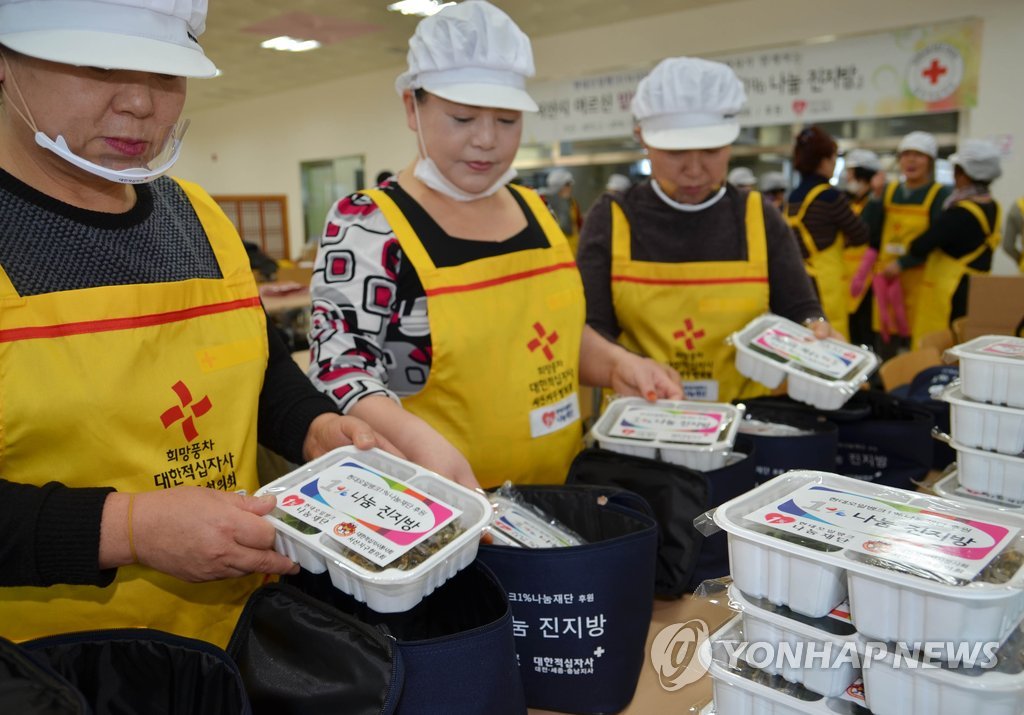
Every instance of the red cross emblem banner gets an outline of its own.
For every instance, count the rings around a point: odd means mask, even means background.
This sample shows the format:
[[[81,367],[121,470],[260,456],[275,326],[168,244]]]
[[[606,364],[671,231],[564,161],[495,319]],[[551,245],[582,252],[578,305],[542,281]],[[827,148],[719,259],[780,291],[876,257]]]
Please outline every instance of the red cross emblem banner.
[[[976,18],[857,36],[841,37],[831,41],[780,47],[708,57],[730,65],[744,83],[749,103],[739,118],[742,126],[759,126],[951,111],[974,107],[977,102],[979,68],[982,49],[982,21]],[[636,68],[619,72],[531,84],[531,91],[541,110],[524,118],[523,141],[527,143],[607,138],[627,134],[633,127],[629,106],[637,84],[649,68]]]

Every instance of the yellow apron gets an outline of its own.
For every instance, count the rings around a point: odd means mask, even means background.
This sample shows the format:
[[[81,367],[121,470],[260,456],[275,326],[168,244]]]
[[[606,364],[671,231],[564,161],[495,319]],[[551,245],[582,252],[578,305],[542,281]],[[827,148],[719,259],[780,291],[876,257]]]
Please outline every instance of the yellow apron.
[[[856,295],[850,294],[850,288],[865,253],[869,246],[865,244],[854,246],[847,246],[845,236],[841,232],[837,239],[843,247],[843,284],[847,292],[847,315],[853,315],[859,309],[870,286],[870,281],[865,281],[860,293]],[[850,207],[855,215],[861,215],[871,195],[867,194],[861,199],[850,200]]]
[[[835,241],[825,249],[819,249],[803,221],[810,206],[819,195],[831,187],[827,182],[815,186],[809,191],[795,214],[786,216],[786,220],[800,238],[808,254],[805,260],[805,265],[810,276],[815,282],[825,316],[833,328],[847,339],[849,335],[847,304],[848,290],[843,281],[843,245],[838,234]]]
[[[974,201],[964,200],[954,204],[967,210],[976,218],[986,237],[985,241],[973,251],[961,257],[955,258],[938,248],[930,252],[924,267],[923,278],[919,288],[919,307],[912,328],[913,348],[918,348],[922,337],[931,333],[949,329],[953,297],[964,275],[977,275],[985,272],[970,268],[969,264],[988,251],[994,251],[1000,242],[1000,209],[996,204],[996,219],[994,225],[990,225],[982,208]]]
[[[890,182],[886,189],[883,200],[884,216],[879,257],[875,264],[875,273],[880,273],[886,264],[907,254],[911,243],[929,228],[931,206],[942,187],[940,183],[933,183],[927,193],[923,202],[919,204],[895,204],[892,197],[899,186],[899,182]],[[903,270],[899,274],[908,325],[913,327],[915,319],[918,287],[923,275],[923,267],[918,266]],[[877,333],[881,329],[877,301],[873,307],[872,327]]]
[[[1022,198],[1017,201],[1019,210],[1022,216],[1024,216],[1024,198]],[[1022,272],[1024,272],[1024,250],[1022,250],[1021,258],[1019,262],[1019,267]],[[1024,249],[1024,246],[1021,247]]]
[[[224,278],[137,285],[119,285],[19,297],[6,274],[0,269],[0,474],[10,481],[40,485],[56,479],[72,487],[109,485],[121,491],[141,492],[186,485],[253,492],[258,486],[255,467],[257,402],[268,358],[265,319],[244,247],[230,221],[200,187],[181,182],[210,240]],[[259,575],[200,584],[189,583],[135,564],[118,569],[114,582],[106,587],[67,585],[0,589],[0,634],[16,641],[57,633],[99,628],[150,627],[226,645],[247,597],[264,579]]]
[[[377,189],[364,191],[383,212],[426,291],[433,357],[427,382],[419,392],[402,400],[404,407],[430,424],[466,457],[482,487],[494,487],[509,479],[516,483],[564,483],[571,461],[583,446],[579,402],[579,354],[585,318],[585,303],[581,279],[562,231],[541,198],[533,191],[509,186],[523,197],[548,239],[549,246],[493,256],[450,267],[436,267],[409,222],[386,193]]]
[[[761,193],[752,190],[747,197],[745,224],[748,250],[748,260],[668,263],[633,261],[631,249],[631,230],[625,214],[616,202],[611,202],[612,224],[612,253],[611,276],[613,305],[622,332],[618,340],[625,348],[671,365],[680,372],[688,398],[727,402],[737,398],[746,398],[769,394],[769,389],[742,376],[735,368],[735,349],[724,342],[726,337],[769,309],[769,293],[767,247]],[[707,240],[688,236],[686,240]]]

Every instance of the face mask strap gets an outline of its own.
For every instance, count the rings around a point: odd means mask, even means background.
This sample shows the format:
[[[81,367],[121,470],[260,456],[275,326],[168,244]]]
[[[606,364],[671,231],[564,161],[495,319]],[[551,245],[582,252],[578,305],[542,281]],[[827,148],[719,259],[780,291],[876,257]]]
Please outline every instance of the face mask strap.
[[[3,63],[6,71],[6,79],[4,83],[0,84],[0,90],[12,100],[8,103],[15,111],[26,123],[34,133],[39,131],[30,110],[18,85],[5,55],[0,51],[0,59]],[[6,92],[6,85],[8,80],[10,82],[20,101],[26,108],[24,113],[14,101],[14,97]]]

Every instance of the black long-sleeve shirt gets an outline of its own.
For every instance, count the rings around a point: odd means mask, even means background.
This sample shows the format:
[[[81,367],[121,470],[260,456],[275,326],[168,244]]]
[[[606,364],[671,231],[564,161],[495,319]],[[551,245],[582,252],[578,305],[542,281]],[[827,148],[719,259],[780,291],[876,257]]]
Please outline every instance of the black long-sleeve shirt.
[[[137,204],[124,214],[109,214],[78,209],[47,196],[0,170],[0,263],[19,295],[33,295],[91,287],[220,277],[220,269],[204,231],[182,190],[167,177],[137,188]],[[0,585],[44,585],[64,583],[107,585],[113,578],[114,570],[98,570],[99,529],[104,501],[111,488],[102,486],[102,475],[98,475],[96,488],[69,488],[56,482],[40,487],[0,479]],[[258,407],[258,440],[291,461],[302,462],[302,445],[310,423],[320,414],[336,411],[333,402],[314,388],[292,359],[279,333],[268,321],[269,357]],[[41,391],[40,399],[58,399]]]

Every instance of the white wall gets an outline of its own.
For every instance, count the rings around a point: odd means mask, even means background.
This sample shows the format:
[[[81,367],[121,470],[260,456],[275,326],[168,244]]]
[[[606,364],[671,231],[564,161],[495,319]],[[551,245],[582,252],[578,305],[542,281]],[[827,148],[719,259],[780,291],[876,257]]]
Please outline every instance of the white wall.
[[[994,190],[1004,204],[1024,193],[1024,95],[1019,78],[1024,59],[1024,3],[1019,0],[976,0],[968,5],[959,0],[859,0],[855,2],[822,2],[818,0],[744,0],[539,39],[533,43],[539,81],[649,65],[668,55],[702,55],[795,44],[826,35],[849,36],[969,17],[981,17],[983,28],[978,107],[966,114],[961,136],[1013,135],[1015,147]],[[289,228],[294,252],[299,250],[303,237],[299,161],[363,154],[368,178],[384,168],[398,170],[414,157],[415,137],[408,129],[392,82],[402,67],[394,67],[370,74],[190,114],[193,121],[176,174],[199,182],[213,193],[285,193],[289,201]],[[1001,273],[1015,269],[1001,252],[995,269]]]

